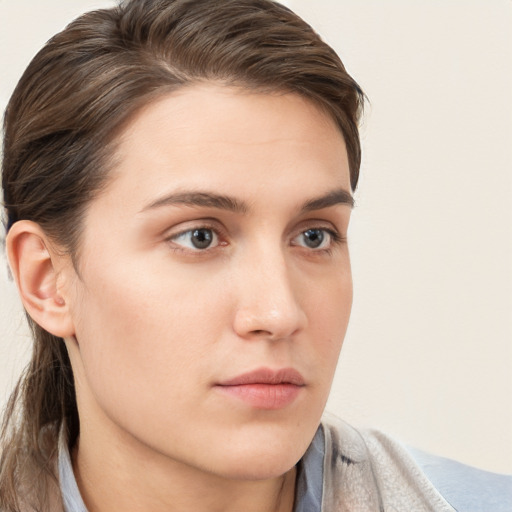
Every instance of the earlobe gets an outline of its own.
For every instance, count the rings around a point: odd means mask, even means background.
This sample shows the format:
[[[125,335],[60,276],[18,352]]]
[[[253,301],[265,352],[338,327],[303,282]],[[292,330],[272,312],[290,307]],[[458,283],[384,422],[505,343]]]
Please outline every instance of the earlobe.
[[[32,319],[47,331],[59,337],[73,336],[74,332],[73,324],[68,305],[59,286],[59,276],[58,263],[63,257],[52,252],[50,243],[40,226],[32,221],[23,220],[15,223],[10,229],[6,238],[7,254],[11,270],[25,308]]]

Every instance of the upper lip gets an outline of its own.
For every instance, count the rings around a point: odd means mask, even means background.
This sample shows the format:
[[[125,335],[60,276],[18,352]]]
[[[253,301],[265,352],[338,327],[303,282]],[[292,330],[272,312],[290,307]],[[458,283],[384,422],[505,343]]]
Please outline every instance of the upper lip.
[[[275,370],[268,368],[260,368],[242,374],[230,379],[221,382],[217,385],[224,386],[234,386],[254,384],[291,384],[299,386],[305,386],[305,381],[302,375],[296,370],[292,368],[283,368]]]

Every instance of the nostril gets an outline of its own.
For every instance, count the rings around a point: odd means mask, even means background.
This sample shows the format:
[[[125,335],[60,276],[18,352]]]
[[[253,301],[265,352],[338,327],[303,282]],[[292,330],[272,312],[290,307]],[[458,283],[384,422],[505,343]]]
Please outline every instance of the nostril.
[[[259,329],[261,330],[253,330],[252,333],[256,335],[267,335],[270,333],[267,331],[263,330]]]

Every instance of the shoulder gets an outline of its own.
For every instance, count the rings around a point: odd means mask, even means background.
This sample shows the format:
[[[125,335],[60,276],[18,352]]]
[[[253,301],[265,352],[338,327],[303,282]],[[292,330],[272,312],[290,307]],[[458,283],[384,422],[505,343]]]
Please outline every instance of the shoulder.
[[[322,424],[325,435],[325,466],[326,478],[331,480],[334,487],[341,473],[346,473],[350,467],[362,474],[366,465],[366,479],[373,477],[375,483],[373,492],[380,495],[380,505],[386,510],[419,510],[471,512],[508,512],[512,510],[512,477],[497,475],[466,466],[459,463],[407,448],[392,438],[376,430],[357,430],[338,419],[328,416]],[[327,464],[329,457],[336,460]]]
[[[325,440],[324,479],[324,511],[335,511],[348,509],[363,510],[392,510],[398,512],[453,512],[453,508],[443,497],[423,473],[418,465],[402,446],[387,436],[376,431],[362,430],[355,429],[339,419],[329,416],[322,422]]]
[[[429,454],[416,449],[409,448],[408,450],[425,474],[442,495],[460,511],[483,512],[510,512],[512,508],[512,475],[497,474],[462,464],[456,461]]]
[[[335,511],[348,509],[363,510],[392,510],[398,512],[453,512],[453,509],[430,482],[406,450],[393,440],[377,431],[357,430],[337,418],[327,416],[322,423],[325,441],[324,476],[324,494],[323,499],[326,511]]]

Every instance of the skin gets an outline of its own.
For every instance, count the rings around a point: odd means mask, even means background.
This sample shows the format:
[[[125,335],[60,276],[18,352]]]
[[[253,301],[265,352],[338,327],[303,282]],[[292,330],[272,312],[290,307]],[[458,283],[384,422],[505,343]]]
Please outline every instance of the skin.
[[[348,159],[342,135],[329,116],[296,94],[263,94],[211,84],[189,87],[161,98],[140,111],[122,133],[111,182],[91,203],[86,214],[77,274],[67,257],[52,250],[40,231],[40,251],[48,250],[53,271],[43,280],[45,298],[60,315],[39,315],[39,321],[66,339],[76,381],[81,433],[73,452],[74,471],[85,502],[91,512],[114,510],[137,511],[292,511],[296,465],[314,436],[326,402],[350,314],[353,289],[346,238],[351,210]],[[294,368],[304,377],[304,384],[291,404],[274,409],[259,408],[223,392],[217,384],[249,371],[260,368]],[[11,239],[19,236],[18,252],[11,250],[12,260],[30,251],[37,229],[28,225],[11,229]],[[197,249],[192,234],[196,228],[213,239],[209,247]],[[200,199],[197,193],[230,197],[230,208]],[[310,234],[324,238],[319,247],[311,247]]]

